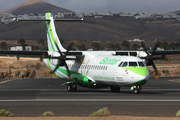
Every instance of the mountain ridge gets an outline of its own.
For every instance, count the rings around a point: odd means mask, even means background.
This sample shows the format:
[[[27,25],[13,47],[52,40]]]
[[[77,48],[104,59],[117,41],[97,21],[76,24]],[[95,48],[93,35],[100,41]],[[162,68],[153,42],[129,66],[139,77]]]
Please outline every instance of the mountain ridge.
[[[58,12],[63,12],[61,13],[68,12],[66,13],[72,12],[74,11],[69,10],[64,8],[58,7],[49,3],[45,2],[42,0],[28,0],[28,1],[17,6],[11,9],[1,12],[0,14],[11,13],[16,15],[19,14],[37,13],[38,14],[49,12],[53,13]]]
[[[90,18],[86,18],[83,22],[56,22],[56,29],[58,36],[68,41],[74,40],[85,41],[109,41],[130,40],[137,38],[147,40],[156,40],[154,39],[161,40],[175,40],[180,39],[180,22],[173,20],[152,20],[148,22],[145,20],[136,20],[119,18],[97,19]],[[0,39],[3,40],[19,40],[17,39],[23,38],[29,40],[39,40],[37,39],[42,38],[46,39],[46,27],[44,23],[36,23],[18,22],[14,22],[10,24],[8,24],[0,23],[1,28],[0,29]]]

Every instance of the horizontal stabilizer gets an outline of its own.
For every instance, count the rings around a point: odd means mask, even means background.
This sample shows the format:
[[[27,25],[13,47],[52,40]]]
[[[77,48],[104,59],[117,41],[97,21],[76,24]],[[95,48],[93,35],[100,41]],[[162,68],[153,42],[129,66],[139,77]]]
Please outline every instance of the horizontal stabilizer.
[[[50,21],[50,19],[16,19],[16,21],[21,21],[24,22],[22,21],[27,22],[37,22]],[[62,21],[69,22],[67,21],[80,22],[84,20],[85,19],[81,18],[83,19],[54,19],[54,21]]]

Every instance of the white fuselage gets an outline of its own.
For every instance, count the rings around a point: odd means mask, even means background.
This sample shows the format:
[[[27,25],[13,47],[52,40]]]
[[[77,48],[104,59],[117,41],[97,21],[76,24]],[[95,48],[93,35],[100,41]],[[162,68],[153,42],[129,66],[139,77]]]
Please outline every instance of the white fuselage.
[[[144,63],[141,59],[131,56],[114,56],[113,57],[112,52],[98,51],[83,51],[83,56],[84,56],[82,64],[80,61],[76,60],[72,60],[66,61],[70,71],[72,72],[71,76],[72,80],[74,78],[79,78],[80,75],[86,76],[88,79],[96,83],[106,84],[110,85],[114,85],[125,86],[133,84],[139,81],[143,80],[147,81],[149,77],[149,72],[146,65],[144,64],[144,66],[139,66],[138,62]],[[62,78],[69,77],[63,73],[60,70],[56,72],[58,77]],[[57,59],[51,59],[50,62],[53,65],[57,65]],[[127,62],[129,64],[123,67],[118,65],[123,62]],[[136,62],[138,64],[135,66],[128,66],[132,62]],[[53,56],[59,56],[59,54],[54,52]],[[144,72],[145,69],[146,73],[144,74],[140,74]],[[61,68],[66,69],[65,67],[61,67]],[[72,57],[74,56],[70,56],[68,57]]]

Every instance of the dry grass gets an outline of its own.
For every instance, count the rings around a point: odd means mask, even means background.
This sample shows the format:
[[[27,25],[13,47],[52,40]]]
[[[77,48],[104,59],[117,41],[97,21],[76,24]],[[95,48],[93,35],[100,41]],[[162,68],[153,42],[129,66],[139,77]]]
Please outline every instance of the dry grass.
[[[117,116],[101,117],[79,117],[73,116],[75,117],[68,116],[70,117],[61,116],[63,117],[21,117],[5,118],[1,118],[1,120],[179,120],[180,118],[178,117],[149,117],[133,116]]]

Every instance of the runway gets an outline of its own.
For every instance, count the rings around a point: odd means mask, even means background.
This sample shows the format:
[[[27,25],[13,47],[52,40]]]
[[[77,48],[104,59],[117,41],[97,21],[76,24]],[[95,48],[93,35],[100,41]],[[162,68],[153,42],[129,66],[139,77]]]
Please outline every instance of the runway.
[[[93,112],[103,107],[107,107],[110,111],[112,115],[119,115],[152,116],[175,116],[176,112],[180,109],[180,78],[161,78],[157,80],[151,77],[147,84],[143,86],[140,94],[135,94],[128,88],[122,87],[120,93],[112,93],[109,88],[103,89],[89,89],[78,86],[78,92],[67,92],[66,86],[61,87],[64,81],[57,79],[48,79],[28,79],[18,80],[0,81],[0,109],[5,109],[15,114],[15,116],[42,116],[43,113],[47,111],[53,111],[55,115],[60,116],[88,116]]]

